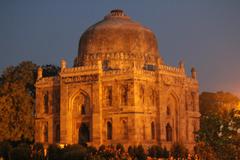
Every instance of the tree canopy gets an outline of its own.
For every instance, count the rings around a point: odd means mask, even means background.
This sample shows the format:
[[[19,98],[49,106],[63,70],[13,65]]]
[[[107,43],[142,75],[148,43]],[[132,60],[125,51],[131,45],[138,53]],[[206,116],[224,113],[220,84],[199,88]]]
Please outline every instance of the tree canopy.
[[[200,111],[202,115],[200,121],[200,129],[197,134],[198,150],[203,157],[201,158],[226,160],[231,159],[240,159],[240,111],[235,109],[238,104],[240,100],[235,96],[229,93],[220,92],[214,93],[207,93],[205,92],[200,95]]]
[[[37,65],[29,61],[24,61],[16,66],[10,66],[5,69],[0,77],[0,137],[0,141],[5,140],[9,140],[14,141],[26,139],[32,141],[34,133],[34,115],[35,93],[35,89],[34,85],[36,80]],[[48,76],[52,76],[57,75],[58,71],[59,71],[59,67],[52,65],[42,65],[43,71],[43,75]]]
[[[205,92],[201,93],[200,98],[199,96],[200,102],[200,111],[202,115],[207,115],[216,113],[217,114],[223,115],[231,110],[236,108],[240,101],[240,99],[236,96],[228,92],[223,92],[221,91],[219,92],[214,93],[210,92]]]

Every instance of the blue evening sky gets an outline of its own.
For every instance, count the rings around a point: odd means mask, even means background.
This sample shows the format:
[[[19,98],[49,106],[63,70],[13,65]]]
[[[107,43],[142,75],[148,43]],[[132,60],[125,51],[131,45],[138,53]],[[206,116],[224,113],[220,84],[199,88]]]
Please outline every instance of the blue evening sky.
[[[189,73],[192,66],[196,68],[200,85],[200,91],[219,91],[217,90],[229,91],[240,95],[240,0],[133,0],[129,1],[125,0],[61,0],[0,0],[0,71],[10,65],[16,65],[20,62],[26,60],[30,60],[38,64],[54,64],[59,65],[60,59],[65,58],[71,67],[74,58],[77,54],[78,41],[81,35],[87,27],[102,19],[111,9],[120,8],[124,10],[133,19],[152,29],[157,36],[160,52],[166,64],[177,66],[179,59],[184,60],[186,69]]]

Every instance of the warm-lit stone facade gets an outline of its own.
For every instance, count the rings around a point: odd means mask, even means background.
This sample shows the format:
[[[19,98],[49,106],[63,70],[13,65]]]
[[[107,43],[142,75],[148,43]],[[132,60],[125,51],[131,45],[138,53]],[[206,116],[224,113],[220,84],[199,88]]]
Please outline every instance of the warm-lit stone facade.
[[[74,61],[74,66],[68,69],[66,61],[61,60],[61,70],[58,76],[54,77],[42,77],[42,69],[38,68],[38,78],[36,84],[36,107],[35,138],[36,142],[40,142],[48,144],[55,143],[67,144],[86,143],[96,146],[103,144],[112,144],[121,143],[126,146],[130,145],[141,144],[145,145],[160,144],[168,148],[175,142],[182,142],[191,150],[194,144],[194,131],[198,130],[199,126],[199,121],[198,82],[196,79],[196,71],[192,68],[190,77],[186,76],[184,65],[181,61],[178,67],[174,67],[164,64],[159,52],[155,35],[151,30],[133,21],[122,10],[113,10],[101,21],[90,27],[80,37],[78,54]]]

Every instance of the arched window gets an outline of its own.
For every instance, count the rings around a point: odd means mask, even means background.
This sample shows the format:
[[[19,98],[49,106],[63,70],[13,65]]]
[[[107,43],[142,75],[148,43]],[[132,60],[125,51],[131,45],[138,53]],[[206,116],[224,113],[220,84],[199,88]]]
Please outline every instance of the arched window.
[[[56,138],[56,143],[60,143],[60,125],[58,123],[56,126],[56,137],[55,140]]]
[[[110,140],[112,139],[112,123],[111,122],[107,122],[107,139]]]
[[[47,143],[48,143],[48,124],[46,124],[45,123],[43,132],[44,138],[44,142]]]
[[[125,85],[123,87],[122,85],[121,95],[121,99],[122,105],[127,105],[128,103],[128,87],[129,86]]]
[[[123,138],[126,139],[128,138],[128,125],[126,120],[124,120],[122,121],[123,131]]]
[[[168,116],[171,115],[170,106],[167,106],[166,111],[166,112]]]
[[[106,105],[111,106],[112,106],[112,86],[108,86],[106,89]]]
[[[172,141],[172,129],[169,123],[166,125],[166,140],[168,141]]]
[[[154,139],[155,139],[155,126],[153,121],[151,124],[151,138]]]
[[[151,91],[151,97],[150,97],[152,105],[155,105],[156,101],[155,103],[156,97],[155,90],[153,88]]]
[[[142,85],[140,86],[139,95],[140,99],[144,105],[144,86]]]
[[[47,91],[44,95],[44,113],[48,113],[49,108],[48,104],[49,98],[48,93]]]
[[[73,113],[75,114],[79,114],[83,115],[88,114],[90,110],[89,105],[90,107],[90,101],[89,96],[83,93],[80,93],[80,94],[76,96],[73,100]]]

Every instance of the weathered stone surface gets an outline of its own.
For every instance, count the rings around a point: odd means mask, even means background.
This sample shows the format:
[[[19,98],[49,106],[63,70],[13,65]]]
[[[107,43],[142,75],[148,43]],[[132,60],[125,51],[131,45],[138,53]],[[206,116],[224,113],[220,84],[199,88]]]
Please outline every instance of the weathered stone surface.
[[[192,150],[194,143],[194,131],[198,130],[199,124],[198,83],[196,79],[196,72],[194,69],[194,76],[188,77],[185,73],[183,62],[180,63],[179,67],[172,67],[164,64],[158,52],[157,43],[154,33],[150,30],[133,21],[120,10],[114,10],[101,21],[92,26],[84,32],[80,40],[78,57],[75,60],[75,64],[73,68],[67,68],[66,62],[62,60],[62,66],[59,76],[52,78],[39,76],[36,85],[36,134],[35,138],[36,142],[55,143],[72,144],[86,142],[96,146],[103,144],[112,144],[121,143],[127,146],[130,145],[140,144],[147,145],[160,144],[169,148],[174,142],[181,141]]]

